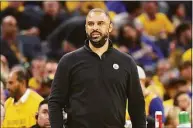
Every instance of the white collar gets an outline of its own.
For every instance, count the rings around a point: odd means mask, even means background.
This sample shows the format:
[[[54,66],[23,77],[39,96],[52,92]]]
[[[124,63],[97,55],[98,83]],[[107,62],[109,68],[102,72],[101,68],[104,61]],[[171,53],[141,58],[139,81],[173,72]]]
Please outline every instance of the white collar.
[[[23,103],[26,101],[30,93],[30,89],[27,89],[23,95],[19,100],[17,100],[19,101],[14,104],[19,104],[20,102]],[[14,103],[14,98],[13,101]]]

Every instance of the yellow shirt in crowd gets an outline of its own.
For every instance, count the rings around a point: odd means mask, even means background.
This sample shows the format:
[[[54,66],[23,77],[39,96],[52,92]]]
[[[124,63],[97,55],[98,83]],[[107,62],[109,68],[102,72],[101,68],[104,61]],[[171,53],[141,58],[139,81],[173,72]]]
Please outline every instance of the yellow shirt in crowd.
[[[40,84],[33,76],[31,79],[30,77],[28,84],[31,89],[36,90],[40,88]]]
[[[9,2],[7,1],[0,1],[0,11],[2,11],[6,9],[9,5]],[[22,5],[20,5],[18,9],[19,12],[23,12],[24,10],[24,6]]]
[[[154,20],[150,20],[146,14],[147,13],[145,13],[141,14],[141,15],[137,17],[137,21],[139,21],[142,25],[144,27],[142,27],[146,34],[149,34],[147,35],[158,37],[161,32],[164,31],[167,33],[172,33],[174,31],[174,27],[165,14],[161,13],[156,13],[156,18]]]
[[[9,97],[5,103],[5,111],[6,109],[5,117],[4,119],[2,128],[28,128],[36,124],[36,121],[35,116],[38,111],[39,104],[43,99],[42,97],[35,92],[30,89],[27,89],[23,96],[22,96],[18,102],[14,103],[14,99]]]
[[[153,75],[152,81],[153,79],[153,84],[147,87],[147,89],[151,92],[152,92],[157,95],[158,95],[162,100],[165,93],[165,89],[164,86],[159,79],[159,78],[156,74],[154,77]]]
[[[192,59],[192,55],[193,51],[191,47],[190,49],[189,49],[183,53],[182,58],[183,63],[184,62],[187,61],[191,61]]]

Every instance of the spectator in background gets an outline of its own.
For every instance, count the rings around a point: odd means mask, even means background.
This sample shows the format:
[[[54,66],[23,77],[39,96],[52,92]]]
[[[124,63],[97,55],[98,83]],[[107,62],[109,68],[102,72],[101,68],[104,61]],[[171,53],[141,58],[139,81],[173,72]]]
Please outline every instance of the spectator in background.
[[[157,111],[161,111],[163,113],[163,117],[162,118],[164,124],[165,120],[164,111],[163,102],[158,96],[146,89],[145,84],[146,79],[146,75],[144,71],[141,67],[138,66],[137,69],[138,67],[138,72],[140,81],[142,88],[143,93],[145,100],[145,107],[147,116],[150,116],[155,119],[155,112]]]
[[[10,72],[7,83],[7,88],[9,92],[10,96],[11,97],[7,99],[5,103],[5,110],[6,108],[5,118],[3,122],[3,127],[7,128],[8,127],[30,127],[35,124],[35,115],[38,110],[38,106],[39,104],[43,99],[42,97],[35,92],[27,88],[28,84],[27,85],[28,77],[25,70],[21,68],[16,68]]]
[[[183,51],[183,52],[188,49],[192,47],[192,32],[191,28],[192,30],[192,25],[189,23],[183,23],[179,25],[176,29],[176,39],[177,37],[176,44],[176,48],[182,49]]]
[[[51,85],[54,78],[58,63],[56,61],[52,60],[48,60],[45,65],[44,77],[43,78],[41,84],[38,89],[36,89],[37,91],[42,97],[47,98],[50,93]]]
[[[35,125],[30,128],[51,128],[49,120],[48,109],[48,100],[46,99],[42,101],[41,101],[39,105],[38,111],[36,115],[36,125]]]
[[[163,54],[162,54],[160,49],[151,41],[144,37],[137,31],[135,27],[132,23],[127,23],[129,24],[124,25],[120,28],[119,37],[120,50],[122,50],[122,47],[126,47],[126,52],[130,53],[139,65],[144,65],[142,66],[146,69],[144,70],[154,70],[150,68],[156,67],[155,66],[156,62],[160,59],[163,59]]]
[[[178,116],[180,112],[180,109],[177,107],[172,107],[174,108],[170,109],[166,118],[165,127],[168,128],[176,128],[179,124],[179,116]]]
[[[1,66],[0,64],[1,68],[0,70],[1,72],[0,79],[4,84],[6,82],[9,72],[9,67],[8,62],[5,56],[1,55],[0,54],[0,59],[1,61],[0,62]]]
[[[191,106],[191,100],[189,96],[186,92],[178,92],[174,98],[174,106],[179,107],[181,111],[188,111],[188,110]]]
[[[24,30],[30,29],[32,26],[31,22],[30,21],[30,17],[24,13],[23,14],[24,8],[23,3],[25,2],[19,1],[10,1],[7,3],[7,7],[5,7],[5,9],[1,11],[0,16],[0,23],[2,23],[4,17],[8,16],[9,15],[13,16],[18,22],[18,25],[19,31]]]
[[[4,55],[8,60],[9,66],[10,67],[11,67],[16,64],[25,64],[36,56],[43,55],[42,50],[41,52],[40,39],[39,41],[38,37],[32,36],[24,36],[18,35],[18,28],[16,19],[12,16],[8,16],[4,18],[2,22],[2,29],[1,27],[2,32],[2,36],[0,38],[1,42],[1,47],[0,54]]]
[[[171,19],[173,24],[175,27],[175,28],[179,26],[179,25],[187,19],[185,19],[186,17],[186,9],[184,4],[182,3],[178,3],[180,4],[175,4],[177,5],[173,8],[170,9],[173,10],[173,15]]]
[[[115,28],[119,30],[121,26],[127,23],[128,22],[134,22],[136,17],[138,17],[142,12],[142,7],[140,1],[131,1],[133,2],[129,1],[129,2],[127,1],[122,2],[125,4],[125,7],[127,11],[125,12],[120,13],[115,15],[113,19],[112,20],[114,24]],[[137,23],[137,22],[136,20],[135,24],[138,28],[140,24]]]
[[[50,75],[44,78],[40,87],[37,91],[43,98],[48,98],[48,97],[50,93],[52,81],[53,81],[54,77],[53,75]]]
[[[155,70],[155,74],[152,78],[152,80],[151,85],[147,88],[152,92],[153,92],[158,95],[162,100],[163,98],[165,93],[165,89],[163,84],[162,82],[163,76],[164,78],[165,73],[171,69],[171,66],[168,60],[159,60],[157,64],[157,66]]]
[[[183,23],[179,25],[176,29],[176,38],[170,45],[170,54],[169,58],[171,62],[171,63],[174,67],[178,67],[180,63],[183,56],[182,56],[184,52],[192,48],[192,37],[191,24],[187,23]]]
[[[143,3],[145,12],[141,14],[141,15],[137,17],[136,22],[140,23],[142,25],[138,25],[142,28],[138,28],[138,30],[145,32],[143,33],[151,37],[151,39],[156,40],[162,38],[167,38],[167,35],[172,33],[174,32],[174,28],[172,24],[169,20],[166,15],[162,13],[158,13],[158,7],[157,2],[156,2],[150,1],[152,2],[145,2]]]
[[[69,18],[65,12],[60,8],[60,3],[57,1],[44,1],[43,4],[43,11],[44,13],[42,19],[39,24],[38,26],[39,34],[40,32],[39,36],[42,41],[45,41],[48,35],[52,33],[63,21],[68,19]]]
[[[182,62],[179,67],[180,75],[180,76],[186,80],[188,88],[189,88],[188,91],[189,89],[188,93],[190,94],[191,97],[192,94],[191,90],[192,84],[192,62],[190,61],[184,61],[186,62]]]
[[[50,50],[48,54],[48,56],[57,60],[59,60],[63,55],[63,54],[74,50],[84,45],[84,43],[83,43],[86,39],[87,37],[85,31],[85,27],[86,17],[82,16],[75,16],[64,22],[58,27],[56,29],[48,38],[49,46]],[[76,39],[75,37],[76,35]]]
[[[29,87],[32,89],[36,90],[36,91],[41,88],[42,80],[43,82],[44,77],[46,62],[46,58],[42,57],[38,57],[34,59],[33,59],[31,63],[31,68],[32,78],[29,79]]]
[[[178,92],[179,92],[183,89],[180,88],[184,88],[186,85],[187,84],[185,80],[178,78],[173,78],[167,81],[169,82],[165,85],[166,91],[164,99],[165,101],[164,100],[165,115],[167,115],[169,110],[175,105],[173,105],[174,103],[174,98]]]
[[[47,77],[51,75],[53,75],[54,76],[57,69],[58,63],[56,61],[52,60],[48,60],[46,63],[45,68],[45,77]]]

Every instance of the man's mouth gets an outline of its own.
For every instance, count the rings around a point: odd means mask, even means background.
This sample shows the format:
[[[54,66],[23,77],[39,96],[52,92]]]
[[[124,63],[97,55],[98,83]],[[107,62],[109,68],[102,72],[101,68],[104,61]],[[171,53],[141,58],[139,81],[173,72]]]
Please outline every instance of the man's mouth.
[[[98,32],[94,32],[90,35],[93,35],[91,36],[95,38],[98,37],[102,35]]]

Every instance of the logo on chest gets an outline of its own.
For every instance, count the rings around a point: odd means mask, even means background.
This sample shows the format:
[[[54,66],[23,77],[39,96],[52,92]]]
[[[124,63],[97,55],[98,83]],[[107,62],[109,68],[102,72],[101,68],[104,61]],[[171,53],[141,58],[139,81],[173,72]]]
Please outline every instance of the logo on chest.
[[[114,65],[113,63],[113,67],[116,71],[117,70],[119,69],[119,65],[115,63]]]

